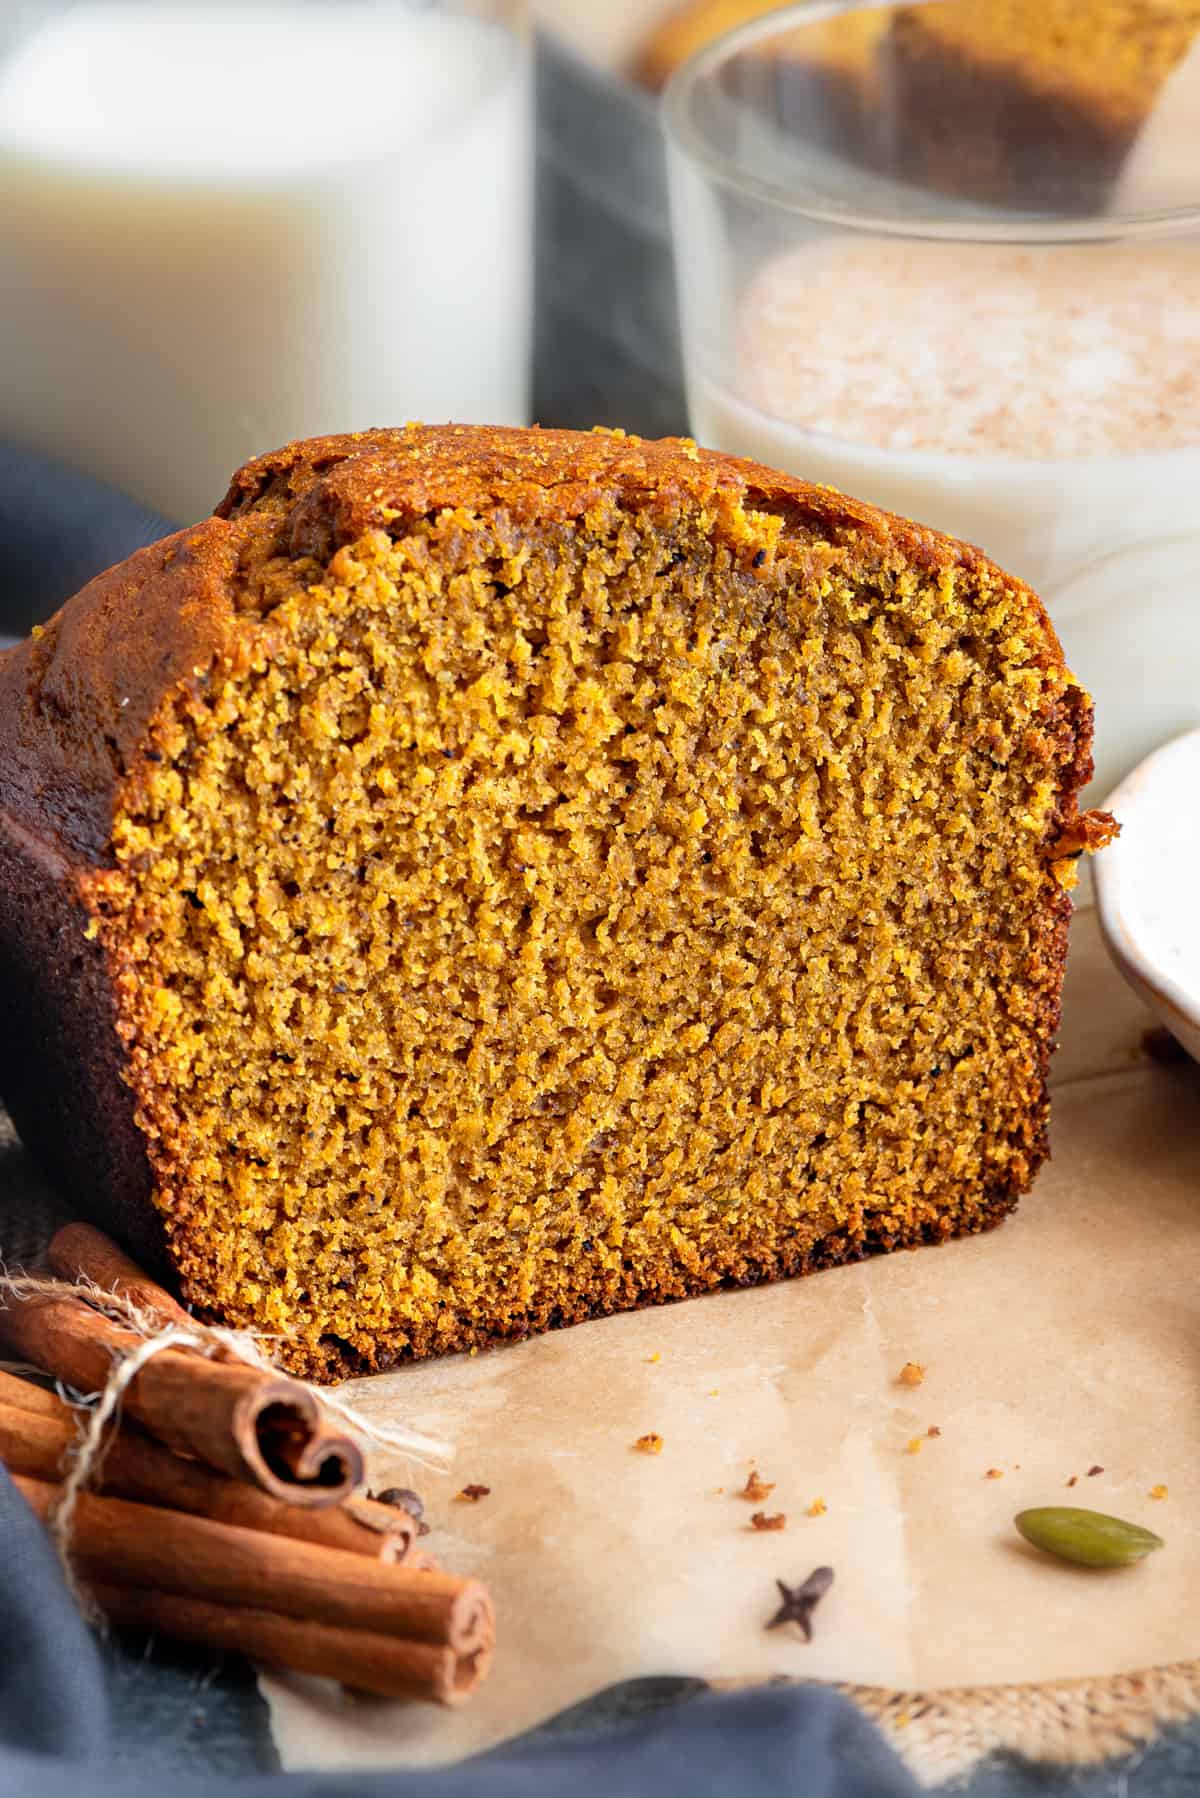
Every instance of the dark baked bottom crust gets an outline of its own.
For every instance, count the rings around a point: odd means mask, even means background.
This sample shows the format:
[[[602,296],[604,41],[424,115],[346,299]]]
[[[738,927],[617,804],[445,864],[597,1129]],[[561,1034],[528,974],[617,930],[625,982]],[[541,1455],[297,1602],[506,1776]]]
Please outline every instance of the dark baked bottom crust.
[[[510,1346],[531,1336],[623,1313],[810,1275],[901,1250],[939,1246],[996,1229],[1015,1208],[1020,1192],[999,1188],[958,1221],[943,1213],[933,1220],[900,1232],[866,1230],[862,1235],[835,1229],[808,1248],[757,1260],[739,1253],[737,1266],[724,1271],[715,1266],[698,1275],[679,1268],[676,1281],[641,1287],[631,1280],[619,1287],[608,1284],[594,1294],[580,1292],[572,1307],[534,1308],[508,1315],[502,1322],[459,1329],[402,1353],[365,1355],[350,1344],[324,1337],[325,1354],[313,1354],[305,1346],[276,1344],[278,1361],[296,1375],[324,1383],[383,1372],[435,1355]],[[1044,1127],[1034,1169],[1049,1157]]]

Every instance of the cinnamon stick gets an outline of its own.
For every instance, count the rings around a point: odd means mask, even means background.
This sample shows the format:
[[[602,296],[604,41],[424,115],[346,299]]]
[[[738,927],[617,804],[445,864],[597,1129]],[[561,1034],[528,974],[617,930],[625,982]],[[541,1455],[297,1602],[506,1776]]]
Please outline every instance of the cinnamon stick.
[[[164,1324],[190,1325],[194,1320],[171,1294],[151,1279],[125,1252],[118,1244],[93,1225],[75,1221],[59,1229],[48,1246],[47,1259],[53,1271],[65,1280],[74,1281],[83,1276],[107,1292],[114,1293],[155,1316]]]
[[[491,1657],[490,1641],[481,1640],[475,1648],[462,1651],[375,1633],[302,1622],[257,1609],[226,1607],[207,1600],[100,1582],[89,1589],[98,1606],[114,1625],[155,1632],[220,1652],[233,1652],[292,1671],[334,1679],[346,1686],[388,1697],[423,1699],[449,1706],[461,1704],[486,1675]]]
[[[84,1276],[105,1290],[113,1291],[166,1322],[186,1327],[196,1322],[168,1291],[151,1279],[114,1241],[93,1225],[77,1222],[62,1227],[51,1240],[47,1253],[51,1268],[69,1281]],[[264,1456],[269,1465],[300,1484],[312,1479],[315,1460],[309,1421],[283,1409],[262,1426]],[[347,1439],[332,1433],[333,1427],[322,1412],[321,1420],[329,1436],[328,1453],[336,1452]]]
[[[293,1538],[393,1562],[406,1560],[417,1534],[415,1520],[403,1510],[364,1499],[353,1501],[353,1513],[343,1508],[308,1509],[283,1502],[246,1483],[216,1473],[199,1463],[176,1455],[150,1438],[123,1426],[106,1446],[94,1485],[101,1491],[145,1503],[161,1505],[219,1522]],[[0,1459],[11,1472],[50,1482],[61,1478],[78,1442],[76,1419],[61,1399],[0,1371]]]
[[[478,1581],[372,1561],[358,1555],[143,1504],[85,1493],[78,1498],[71,1522],[70,1551],[73,1566],[84,1581],[271,1613],[312,1625],[365,1632],[452,1650],[460,1659],[474,1655],[491,1642],[493,1618],[489,1593]],[[43,1521],[51,1515],[59,1489],[54,1484],[17,1475],[13,1482]]]
[[[336,1427],[315,1396],[299,1382],[231,1360],[214,1360],[183,1349],[168,1349],[151,1359],[132,1381],[122,1400],[123,1409],[168,1446],[235,1478],[250,1479],[273,1497],[314,1508],[337,1505],[363,1482],[364,1464],[359,1445]],[[14,1356],[27,1360],[84,1393],[103,1388],[115,1362],[141,1346],[142,1338],[72,1295],[47,1294],[8,1299],[0,1313],[0,1338]],[[84,1259],[69,1277],[112,1275],[112,1261],[75,1235],[69,1260]],[[154,1284],[140,1275],[139,1291],[153,1309]],[[54,1258],[65,1266],[61,1238]],[[101,1232],[88,1233],[106,1244]]]
[[[4,1401],[28,1413],[44,1417],[55,1417],[61,1415],[66,1408],[57,1394],[28,1380],[0,1371],[0,1395]]]

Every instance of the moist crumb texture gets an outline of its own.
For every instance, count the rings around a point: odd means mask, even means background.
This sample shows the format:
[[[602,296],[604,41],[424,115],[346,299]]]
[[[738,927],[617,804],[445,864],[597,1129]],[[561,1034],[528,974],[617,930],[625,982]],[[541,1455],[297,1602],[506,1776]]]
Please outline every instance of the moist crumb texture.
[[[38,1090],[7,1069],[17,1120],[62,1176],[78,1177],[43,1086],[100,1063],[38,1034],[40,996],[89,981],[91,1042],[119,1045],[120,1096],[145,1161],[90,1182],[106,1219],[152,1218],[183,1294],[204,1316],[262,1331],[294,1370],[328,1377],[987,1227],[1009,1210],[1046,1153],[1046,1064],[1057,1022],[1071,861],[1106,825],[1077,815],[1074,793],[1089,771],[1090,711],[1032,594],[972,551],[834,494],[680,444],[646,445],[616,435],[414,429],[300,445],[242,471],[220,515],[89,589],[0,671],[22,721],[9,729],[5,890],[49,840],[82,974],[56,949],[17,979]],[[129,640],[111,642],[116,579]]]

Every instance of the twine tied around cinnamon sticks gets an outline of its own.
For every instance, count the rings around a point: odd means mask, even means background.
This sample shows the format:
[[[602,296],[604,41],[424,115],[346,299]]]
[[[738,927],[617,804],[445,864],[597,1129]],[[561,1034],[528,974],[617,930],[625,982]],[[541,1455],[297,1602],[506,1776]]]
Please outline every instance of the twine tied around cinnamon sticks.
[[[115,1360],[95,1402],[78,1406],[81,1431],[48,1522],[66,1577],[81,1605],[85,1599],[75,1586],[70,1549],[71,1525],[79,1496],[92,1484],[102,1465],[107,1435],[132,1384],[151,1360],[163,1353],[191,1352],[210,1361],[239,1363],[271,1376],[275,1371],[250,1335],[196,1323],[181,1312],[187,1322],[162,1321],[162,1311],[153,1314],[118,1290],[105,1290],[94,1278],[52,1279],[10,1274],[0,1268],[0,1301],[74,1298],[108,1322],[123,1325],[142,1340]],[[378,1429],[346,1405],[327,1396],[317,1402],[378,1445],[444,1467],[447,1453],[443,1444],[414,1432]],[[318,1486],[321,1504],[335,1503],[348,1496],[343,1485],[355,1488],[363,1482],[363,1463],[356,1445],[338,1443],[336,1449],[313,1447],[292,1457],[293,1467],[313,1462],[319,1483],[336,1455],[345,1468],[341,1476]],[[257,1481],[268,1491],[277,1490],[281,1474],[270,1466],[256,1432],[240,1451],[250,1473],[258,1474],[260,1460],[268,1476]],[[281,1399],[274,1386],[268,1388],[273,1404]],[[11,1339],[19,1330],[3,1332]]]
[[[15,1355],[96,1401],[78,1405],[0,1371],[0,1455],[25,1499],[54,1532],[69,1575],[86,1581],[89,1599],[104,1617],[389,1695],[459,1703],[478,1685],[490,1661],[493,1621],[490,1597],[479,1581],[455,1578],[414,1547],[419,1524],[407,1513],[362,1496],[363,1450],[339,1422],[384,1447],[429,1461],[446,1456],[442,1445],[408,1431],[378,1430],[348,1407],[276,1372],[254,1339],[198,1324],[97,1229],[73,1224],[53,1239],[48,1257],[60,1280],[0,1274],[0,1341]],[[87,1422],[79,1439],[73,1425],[82,1410]]]
[[[156,1285],[104,1234],[88,1224],[71,1224],[56,1233],[47,1255],[58,1279],[0,1273],[0,1343],[81,1393],[99,1393],[80,1459],[95,1460],[106,1425],[121,1407],[177,1451],[194,1455],[220,1471],[251,1480],[275,1496],[315,1507],[338,1504],[362,1484],[366,1468],[357,1437],[442,1470],[448,1463],[448,1445],[412,1430],[379,1429],[340,1400],[277,1372],[252,1334],[202,1325]],[[349,1427],[353,1436],[334,1430],[333,1417]]]

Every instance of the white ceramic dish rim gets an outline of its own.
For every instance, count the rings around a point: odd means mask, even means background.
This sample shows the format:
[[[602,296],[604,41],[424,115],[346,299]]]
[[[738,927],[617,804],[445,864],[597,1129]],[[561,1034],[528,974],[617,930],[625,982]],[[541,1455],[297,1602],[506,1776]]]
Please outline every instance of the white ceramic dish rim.
[[[1128,856],[1145,856],[1147,845],[1119,839],[1094,862],[1095,895],[1100,924],[1108,949],[1125,977],[1144,990],[1167,1024],[1195,1054],[1200,1040],[1200,989],[1182,984],[1156,957],[1153,931],[1148,938],[1139,931],[1140,918],[1126,906]],[[1168,769],[1173,779],[1179,766],[1194,768],[1196,786],[1200,786],[1200,729],[1193,729],[1169,741],[1139,764],[1104,804],[1120,821],[1130,826],[1144,808],[1146,787],[1161,780]],[[1164,860],[1163,879],[1179,879],[1179,869],[1172,867],[1170,842],[1156,845],[1156,853]]]

